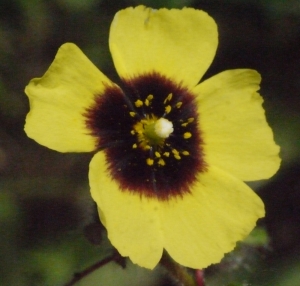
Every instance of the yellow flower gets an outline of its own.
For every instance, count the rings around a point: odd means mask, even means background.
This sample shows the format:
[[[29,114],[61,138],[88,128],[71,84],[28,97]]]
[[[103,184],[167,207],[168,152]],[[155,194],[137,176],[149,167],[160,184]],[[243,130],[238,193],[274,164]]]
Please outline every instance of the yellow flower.
[[[198,84],[214,58],[218,41],[217,27],[213,19],[204,12],[190,8],[153,10],[142,6],[119,11],[115,16],[110,29],[109,45],[115,66],[122,83],[122,88],[112,82],[92,64],[76,45],[67,43],[60,48],[53,63],[42,78],[33,79],[26,88],[30,103],[30,111],[26,120],[25,130],[28,136],[47,147],[62,152],[78,152],[97,151],[90,164],[89,178],[92,196],[98,206],[100,218],[107,229],[110,241],[123,256],[129,256],[132,261],[143,267],[154,268],[160,260],[164,248],[179,264],[193,268],[202,268],[217,262],[253,229],[258,218],[264,217],[264,206],[259,197],[243,182],[268,178],[276,172],[280,163],[278,146],[274,143],[272,132],[266,121],[261,98],[258,93],[260,76],[255,70],[241,69],[225,71]]]

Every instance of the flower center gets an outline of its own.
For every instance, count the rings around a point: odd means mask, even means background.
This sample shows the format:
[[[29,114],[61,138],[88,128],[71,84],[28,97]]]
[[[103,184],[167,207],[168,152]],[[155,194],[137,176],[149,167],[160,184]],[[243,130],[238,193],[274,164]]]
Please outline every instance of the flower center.
[[[154,115],[149,116],[149,114],[146,119],[142,119],[134,125],[132,133],[137,133],[139,146],[140,147],[145,150],[148,150],[153,147],[157,148],[158,146],[162,147],[166,138],[168,138],[174,130],[172,122],[164,118],[157,119]]]
[[[121,190],[136,193],[148,197],[155,197],[161,200],[167,200],[174,196],[181,196],[191,191],[191,187],[197,179],[197,173],[206,171],[206,164],[204,160],[203,143],[198,123],[199,119],[194,95],[187,89],[156,73],[140,76],[123,82],[124,91],[117,87],[108,87],[103,94],[96,96],[95,104],[87,112],[87,125],[91,132],[99,141],[99,150],[105,149],[107,168],[112,180],[117,180]]]

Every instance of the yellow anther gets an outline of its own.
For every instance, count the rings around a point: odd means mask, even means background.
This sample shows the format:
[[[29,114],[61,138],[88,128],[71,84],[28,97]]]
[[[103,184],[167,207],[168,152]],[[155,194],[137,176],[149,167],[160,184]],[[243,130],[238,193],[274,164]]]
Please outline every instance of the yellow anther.
[[[171,106],[169,105],[165,107],[165,111],[166,113],[170,113],[171,109]]]
[[[174,154],[174,158],[178,160],[182,159],[181,158],[180,155],[176,154]]]
[[[161,166],[165,166],[165,162],[161,157],[158,161],[158,164]]]
[[[155,154],[156,157],[159,158],[161,157],[160,153],[156,151]]]
[[[155,97],[151,94],[149,94],[147,97],[148,100],[150,101]]]
[[[182,123],[181,126],[186,127],[188,124],[188,122],[184,123]]]
[[[151,94],[149,94],[145,100],[146,101],[144,101],[146,106],[149,106],[151,102],[151,100],[155,97]]]
[[[154,160],[150,158],[147,158],[146,161],[147,165],[152,166],[154,162]]]
[[[192,134],[189,132],[185,132],[183,135],[184,139],[188,139],[192,137]]]
[[[194,121],[194,118],[190,118],[186,121],[188,121],[188,123],[190,123]]]
[[[177,108],[180,108],[182,106],[182,102],[177,102],[176,105]]]
[[[190,153],[187,151],[182,151],[181,153],[186,156],[188,156]]]
[[[173,95],[171,92],[166,98],[164,101],[164,104],[166,104],[166,102],[171,100]]]
[[[129,113],[131,117],[135,117],[136,113],[134,112],[129,112]]]
[[[131,130],[130,132],[133,136],[135,134],[135,130]]]
[[[176,149],[172,149],[172,153],[175,155],[179,155],[179,153]]]
[[[171,156],[170,155],[170,153],[168,152],[164,152],[163,155],[167,157]]]
[[[135,149],[137,148],[137,144],[136,143],[132,145],[132,148]]]
[[[135,101],[135,105],[136,107],[140,107],[143,106],[143,102],[142,101],[138,99],[139,100]]]
[[[151,149],[150,145],[147,145],[143,148],[146,150],[150,150]]]

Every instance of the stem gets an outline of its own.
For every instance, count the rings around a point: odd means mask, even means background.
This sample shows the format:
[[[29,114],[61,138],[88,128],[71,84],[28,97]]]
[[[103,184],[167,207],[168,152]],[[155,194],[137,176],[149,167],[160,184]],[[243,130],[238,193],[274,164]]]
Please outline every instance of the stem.
[[[164,266],[171,276],[177,281],[181,283],[181,285],[188,286],[197,286],[197,285],[192,276],[188,273],[187,268],[184,267],[175,262],[165,251],[160,262],[160,264]]]
[[[196,270],[195,271],[195,278],[197,285],[198,286],[205,286],[204,275],[204,271],[199,269],[198,269]]]
[[[74,285],[82,279],[87,276],[91,273],[100,268],[104,266],[109,263],[109,262],[114,261],[120,265],[124,268],[125,268],[125,265],[123,259],[120,255],[120,254],[116,252],[111,255],[99,261],[87,268],[81,272],[77,273],[75,273],[73,278],[63,286],[72,286]]]

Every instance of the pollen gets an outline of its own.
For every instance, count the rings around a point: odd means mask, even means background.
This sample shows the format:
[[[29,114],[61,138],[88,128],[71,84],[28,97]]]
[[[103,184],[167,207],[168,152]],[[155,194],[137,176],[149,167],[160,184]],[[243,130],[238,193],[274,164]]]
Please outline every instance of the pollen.
[[[135,117],[136,113],[134,112],[129,112],[129,113],[131,117]]]
[[[166,163],[165,162],[161,157],[158,161],[158,164],[161,166],[165,166]]]
[[[187,151],[182,151],[181,153],[186,156],[188,156],[190,153]]]
[[[185,132],[183,135],[184,139],[188,139],[192,137],[192,134],[189,132]]]
[[[137,148],[137,144],[136,143],[132,145],[132,148],[135,149]]]

